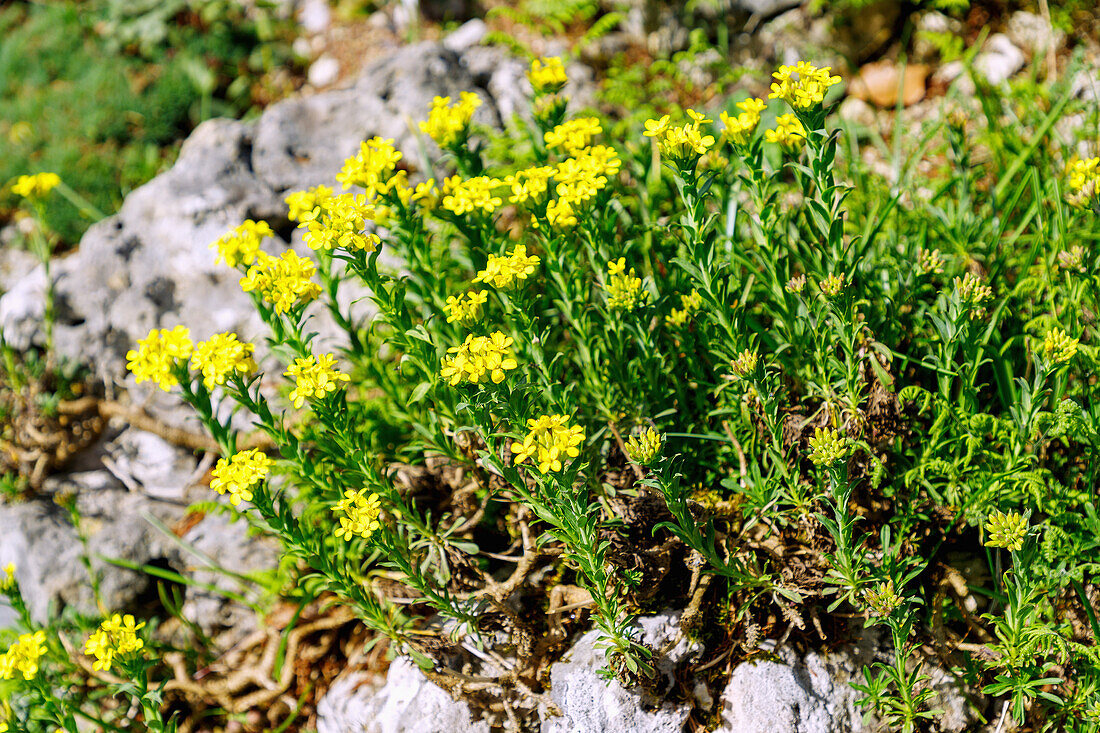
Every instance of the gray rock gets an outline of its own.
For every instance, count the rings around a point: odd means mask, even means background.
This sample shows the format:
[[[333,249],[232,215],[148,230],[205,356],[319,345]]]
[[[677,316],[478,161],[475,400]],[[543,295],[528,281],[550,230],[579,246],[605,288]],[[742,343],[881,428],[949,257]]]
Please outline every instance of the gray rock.
[[[15,611],[11,607],[6,600],[0,600],[0,631],[14,628],[18,620],[18,616]]]
[[[913,42],[913,60],[929,63],[939,58],[939,48],[928,36],[933,35],[962,34],[963,26],[961,22],[937,11],[927,11],[920,14],[916,21],[916,31]]]
[[[311,63],[307,73],[307,79],[309,83],[315,87],[324,87],[330,85],[338,79],[340,72],[340,64],[337,59],[326,54],[321,56]]]
[[[1065,41],[1065,33],[1060,29],[1055,29],[1048,20],[1039,15],[1025,11],[1016,11],[1009,19],[1006,29],[1006,33],[1011,42],[1021,49],[1028,55],[1032,57],[1048,52],[1057,51]]]
[[[847,97],[842,102],[838,110],[839,117],[846,122],[860,126],[870,128],[875,126],[877,122],[877,118],[875,110],[866,102],[856,97]]]
[[[862,667],[877,660],[887,661],[882,648],[883,640],[878,634],[868,633],[857,643],[826,652],[813,651],[800,655],[788,648],[781,649],[775,659],[742,663],[735,668],[722,695],[722,724],[714,733],[852,733],[877,730],[876,726],[863,724],[862,711],[857,705],[860,695],[850,684],[863,681]],[[924,671],[937,695],[931,704],[946,712],[936,720],[937,731],[962,731],[979,719],[971,709],[956,679],[947,672],[932,665],[925,665]]]
[[[4,241],[9,230],[14,232],[15,227],[10,225],[0,230],[0,292],[6,292],[10,290],[30,275],[40,265],[37,257],[27,250],[9,246],[9,243]],[[43,278],[44,273],[37,277]]]
[[[1025,63],[1024,53],[1004,34],[998,33],[989,37],[981,53],[977,55],[974,61],[974,68],[979,73],[990,83],[996,85],[1005,82],[1021,69]]]
[[[391,663],[385,682],[381,687],[370,683],[370,678],[362,673],[351,674],[333,684],[317,706],[317,733],[454,733],[459,730],[474,733],[489,733],[489,727],[485,722],[474,720],[467,706],[450,698],[443,690],[429,681],[408,657],[399,657]]]
[[[327,0],[303,0],[297,14],[298,20],[304,30],[308,33],[313,34],[322,33],[330,27],[332,19],[332,13]]]
[[[443,44],[446,49],[456,53],[460,53],[481,43],[488,31],[488,27],[484,21],[477,18],[468,21],[452,32],[443,40]]]
[[[550,717],[546,710],[541,710],[542,733],[680,733],[691,712],[690,705],[646,699],[635,690],[627,690],[617,682],[606,680],[596,672],[605,664],[605,654],[595,647],[599,633],[591,631],[581,637],[562,659],[551,667],[550,697],[562,712],[561,716]],[[700,648],[682,636],[678,626],[679,612],[639,618],[643,641],[657,652],[655,662],[658,670],[667,676],[669,681],[674,668],[699,652]]]
[[[733,7],[758,16],[767,18],[796,7],[802,4],[801,0],[732,0]]]

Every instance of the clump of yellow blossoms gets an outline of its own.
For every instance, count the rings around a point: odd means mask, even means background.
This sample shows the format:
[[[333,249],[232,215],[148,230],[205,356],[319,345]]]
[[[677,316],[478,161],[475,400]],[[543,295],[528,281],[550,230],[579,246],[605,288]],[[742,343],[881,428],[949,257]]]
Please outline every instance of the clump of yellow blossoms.
[[[44,172],[31,175],[20,175],[11,187],[11,192],[18,196],[29,199],[36,199],[45,197],[50,191],[61,183],[60,177],[56,173]]]
[[[127,352],[127,367],[135,376],[138,384],[146,380],[154,381],[162,390],[168,391],[179,383],[173,369],[178,360],[186,360],[192,355],[193,343],[189,336],[189,329],[178,325],[172,329],[152,329],[146,338],[138,341],[138,348]]]
[[[737,358],[731,363],[731,370],[734,376],[738,378],[744,378],[751,374],[755,371],[759,361],[758,353],[749,349],[746,349],[738,354]]]
[[[522,170],[505,178],[503,184],[510,187],[512,193],[509,198],[509,202],[515,204],[526,203],[530,201],[538,202],[548,190],[550,179],[555,176],[556,168],[549,166],[538,166]]]
[[[722,137],[737,145],[747,145],[761,119],[761,114],[767,106],[763,99],[756,98],[750,98],[735,104],[741,111],[736,117],[732,117],[723,111],[719,117],[724,126]]]
[[[830,466],[838,462],[847,454],[848,446],[847,438],[841,435],[835,430],[820,428],[816,428],[814,436],[808,440],[811,450],[809,457],[814,464],[820,466]]]
[[[484,306],[487,301],[488,291],[481,290],[464,293],[458,296],[449,296],[443,310],[447,313],[447,322],[452,323],[456,322],[468,326],[472,325],[480,319]]]
[[[621,167],[621,160],[615,150],[608,146],[599,145],[578,150],[569,158],[561,162],[554,171],[555,191],[560,199],[574,205],[588,201],[607,185],[610,178],[618,173]]]
[[[533,60],[527,75],[529,81],[537,94],[553,94],[561,90],[567,82],[567,76],[562,61],[558,56]]]
[[[983,318],[987,311],[983,304],[994,296],[991,287],[982,283],[981,279],[972,272],[968,272],[961,278],[956,276],[953,281],[960,303],[967,308],[971,318]]]
[[[221,333],[195,345],[191,358],[190,366],[202,374],[205,387],[211,389],[223,384],[229,376],[237,374],[244,376],[252,374],[258,368],[253,357],[255,344],[239,341],[236,333]]]
[[[603,131],[598,117],[584,117],[564,122],[544,134],[544,139],[548,148],[553,149],[561,148],[571,155],[588,146],[592,139]]]
[[[633,435],[626,441],[625,446],[627,457],[633,462],[643,466],[651,465],[659,456],[662,445],[661,435],[651,427],[643,432]]]
[[[787,151],[798,151],[805,142],[806,131],[799,119],[793,114],[785,114],[778,117],[776,121],[776,129],[765,130],[765,140],[770,143],[778,144]]]
[[[819,286],[823,295],[828,298],[834,298],[840,295],[844,288],[845,280],[843,274],[830,274],[819,283]]]
[[[656,138],[663,156],[681,165],[692,165],[716,143],[714,137],[701,131],[701,125],[712,121],[701,114],[689,109],[685,111],[693,121],[680,127],[671,125],[667,114],[658,120],[648,120],[645,124],[644,136]]]
[[[253,497],[252,488],[268,476],[273,461],[259,449],[249,449],[235,453],[232,457],[219,459],[212,473],[213,477],[210,483],[211,488],[221,494],[228,492],[232,506],[238,506],[241,501],[251,501]]]
[[[646,303],[649,293],[642,289],[642,282],[641,278],[636,277],[634,267],[626,272],[625,257],[617,260],[608,262],[608,276],[606,287],[608,307],[615,310],[631,311],[640,305]]]
[[[348,489],[344,493],[344,498],[336,504],[332,511],[337,515],[340,526],[335,530],[334,535],[337,539],[345,537],[349,539],[353,536],[357,536],[367,539],[380,527],[379,516],[381,507],[378,495],[374,493],[369,493],[365,488],[357,491]]]
[[[312,355],[305,358],[299,358],[285,371],[285,376],[295,379],[295,388],[290,395],[290,400],[296,409],[301,407],[307,397],[321,398],[335,391],[341,382],[349,382],[350,376],[335,369],[335,357],[329,353],[318,356]]]
[[[463,382],[474,384],[482,383],[487,377],[494,383],[499,383],[505,379],[506,372],[517,368],[518,364],[512,351],[513,339],[498,331],[487,337],[470,334],[461,345],[450,348],[442,360],[441,376],[454,387]]]
[[[300,213],[299,228],[305,229],[304,240],[312,250],[341,248],[350,251],[360,250],[370,253],[376,250],[381,240],[376,234],[364,231],[368,221],[374,221],[381,217],[380,209],[368,202],[364,194],[342,194],[326,198],[313,208]]]
[[[452,106],[450,97],[442,97],[436,96],[433,100],[428,120],[420,122],[419,127],[422,132],[429,135],[441,148],[451,147],[463,141],[474,113],[481,104],[481,100],[476,94],[469,92],[461,92],[459,101]]]
[[[560,229],[566,229],[577,225],[578,221],[573,206],[568,200],[562,199],[555,199],[547,204],[546,214],[547,220],[551,226]]]
[[[0,659],[0,679],[7,680],[14,679],[18,673],[25,680],[32,680],[37,675],[39,659],[48,652],[45,645],[46,635],[42,629],[31,633],[26,633],[19,636]]]
[[[491,215],[504,201],[499,197],[493,195],[493,190],[505,184],[502,180],[485,176],[478,176],[465,180],[459,180],[449,179],[445,184],[445,194],[442,201],[443,208],[457,215],[461,215],[478,210]]]
[[[366,189],[368,197],[373,198],[380,187],[384,187],[402,157],[402,153],[395,148],[392,139],[384,139],[377,136],[360,144],[360,150],[356,155],[346,159],[341,171],[335,178],[346,189],[356,185]]]
[[[680,309],[673,308],[665,319],[666,323],[671,326],[678,327],[683,326],[687,321],[689,316],[700,308],[703,302],[701,294],[695,288],[689,294],[680,296],[682,308]]]
[[[1065,331],[1055,328],[1044,336],[1043,347],[1043,356],[1050,364],[1058,364],[1070,361],[1078,353],[1079,339],[1069,337]]]
[[[1096,198],[1100,187],[1100,158],[1079,159],[1075,157],[1068,164],[1066,169],[1067,181],[1067,186],[1070,192],[1068,199],[1070,203],[1076,206],[1083,206],[1091,200]]]
[[[84,653],[89,656],[93,656],[97,659],[93,664],[93,670],[109,670],[116,656],[130,654],[139,651],[144,647],[144,643],[137,633],[145,624],[136,624],[133,616],[128,614],[124,616],[115,613],[111,618],[104,620],[100,626],[86,641]]]
[[[789,279],[785,286],[786,292],[793,294],[799,294],[804,290],[806,283],[806,276],[803,274],[799,274]]]
[[[292,193],[285,198],[288,209],[288,218],[293,221],[301,221],[301,217],[319,207],[328,199],[333,196],[333,189],[322,184],[310,189]]]
[[[935,249],[929,251],[921,249],[918,253],[918,267],[923,275],[934,274],[942,274],[944,271],[945,262],[940,251]]]
[[[245,292],[258,291],[264,300],[272,304],[276,313],[284,313],[299,305],[303,305],[317,298],[321,292],[320,286],[310,280],[316,271],[316,266],[310,259],[301,257],[291,250],[286,250],[278,259],[263,252],[258,253],[257,260],[249,269],[239,283]]]
[[[256,222],[249,219],[220,237],[210,247],[218,252],[214,262],[223,262],[230,267],[235,267],[239,264],[250,265],[254,262],[260,250],[261,243],[264,238],[274,236],[274,232],[266,222]]]
[[[807,109],[822,102],[828,89],[841,81],[840,77],[831,75],[831,67],[819,68],[803,61],[794,66],[782,65],[773,74],[774,81],[768,99],[782,99],[796,109]]]
[[[16,566],[12,563],[8,563],[3,569],[3,576],[0,576],[0,591],[8,590],[14,587],[16,580],[15,576],[16,570]]]
[[[892,580],[887,582],[878,584],[875,588],[864,591],[864,601],[868,610],[875,616],[884,618],[889,616],[902,605],[904,600],[896,591]]]
[[[528,433],[522,442],[514,442],[510,448],[515,455],[515,463],[519,464],[533,458],[540,473],[562,471],[564,460],[577,457],[580,453],[579,448],[585,437],[585,432],[582,426],[570,426],[568,415],[545,415],[538,418],[527,420]]]
[[[534,255],[528,256],[525,245],[520,244],[515,246],[511,253],[504,256],[489,255],[485,268],[478,273],[474,281],[481,283],[488,283],[499,289],[507,290],[519,287],[529,276],[533,274],[540,263],[539,257]]]
[[[988,517],[985,527],[987,537],[984,543],[987,547],[1003,548],[1012,551],[1020,551],[1029,532],[1028,519],[1015,510],[1007,513],[997,510]]]

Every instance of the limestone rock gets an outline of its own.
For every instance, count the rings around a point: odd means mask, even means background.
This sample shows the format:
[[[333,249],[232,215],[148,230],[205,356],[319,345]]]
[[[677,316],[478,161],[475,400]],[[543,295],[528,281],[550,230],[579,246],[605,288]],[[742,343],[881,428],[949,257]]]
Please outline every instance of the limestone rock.
[[[1010,78],[1024,66],[1025,60],[1024,54],[1005,34],[997,33],[989,37],[982,52],[978,54],[974,61],[974,68],[979,73],[991,84],[997,85],[1006,81]]]
[[[1060,29],[1054,28],[1048,20],[1039,15],[1025,11],[1016,11],[1009,19],[1006,30],[1006,34],[1010,41],[1031,57],[1049,52],[1057,51],[1065,41],[1065,33]]]

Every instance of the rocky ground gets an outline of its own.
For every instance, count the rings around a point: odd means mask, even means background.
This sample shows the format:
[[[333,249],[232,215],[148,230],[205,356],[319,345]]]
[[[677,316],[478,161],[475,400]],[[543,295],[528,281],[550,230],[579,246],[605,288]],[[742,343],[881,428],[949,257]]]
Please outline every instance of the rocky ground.
[[[117,566],[110,559],[174,570],[246,595],[250,590],[213,568],[245,573],[273,566],[277,549],[217,514],[187,515],[190,503],[212,499],[207,483],[212,454],[196,459],[197,424],[172,396],[134,385],[125,368],[125,352],[151,329],[187,322],[196,340],[227,329],[249,336],[261,334],[260,323],[231,270],[215,266],[208,243],[246,218],[265,219],[294,246],[302,246],[285,214],[283,198],[288,192],[331,181],[344,159],[371,135],[393,138],[415,165],[418,154],[410,122],[423,116],[433,96],[475,89],[485,102],[482,121],[498,126],[525,105],[525,63],[481,42],[487,26],[475,19],[442,40],[399,46],[402,18],[390,12],[371,21],[380,47],[356,54],[340,43],[321,2],[306,2],[301,13],[317,58],[309,74],[312,91],[271,106],[256,122],[216,120],[205,123],[186,141],[175,167],[129,195],[119,213],[91,227],[76,251],[54,264],[53,273],[58,300],[57,353],[91,366],[109,404],[99,438],[44,480],[37,495],[25,502],[0,504],[0,563],[17,562],[18,581],[36,618],[63,604],[94,610],[84,555],[101,578],[102,601],[111,609],[138,606],[153,594],[150,576]],[[730,733],[797,731],[829,733],[864,729],[849,680],[860,666],[879,652],[872,637],[822,650],[800,650],[768,641],[775,649],[774,660],[736,665],[717,700],[703,683],[682,692],[683,703],[658,703],[596,677],[600,662],[592,633],[581,636],[551,669],[549,692],[537,702],[544,733],[673,733],[711,720]],[[318,733],[489,731],[463,703],[454,701],[405,658],[393,661],[384,679],[352,654],[315,708]],[[829,44],[825,29],[792,2],[740,1],[756,21],[753,39],[742,54],[760,68],[778,61],[791,62]],[[3,263],[0,321],[8,341],[23,347],[40,340],[45,272],[26,258],[10,252]],[[990,35],[974,65],[992,84],[1004,82],[1063,41],[1040,17],[1018,13],[1003,34]],[[866,126],[879,125],[897,102],[898,70],[887,62],[861,68],[840,116]],[[246,637],[255,618],[249,610],[206,590],[188,586],[182,613],[210,633],[236,627],[235,640]],[[677,610],[640,619],[646,642],[659,651],[670,686],[676,682],[670,670],[701,652],[679,631]],[[961,67],[925,65],[900,84],[913,121],[936,112],[936,94],[962,73]],[[962,730],[978,720],[979,706],[941,670],[931,669],[945,715],[942,730]],[[672,24],[648,34],[640,21],[629,39],[610,36],[594,58],[625,42],[674,47],[678,31]],[[920,22],[931,28],[963,32],[944,16],[928,12]],[[577,103],[590,99],[582,85],[591,74],[577,67]],[[62,505],[73,500],[82,520],[78,530]],[[1092,94],[1096,74],[1081,76],[1080,94]],[[317,314],[324,338],[337,333]],[[774,50],[764,57],[749,49]]]

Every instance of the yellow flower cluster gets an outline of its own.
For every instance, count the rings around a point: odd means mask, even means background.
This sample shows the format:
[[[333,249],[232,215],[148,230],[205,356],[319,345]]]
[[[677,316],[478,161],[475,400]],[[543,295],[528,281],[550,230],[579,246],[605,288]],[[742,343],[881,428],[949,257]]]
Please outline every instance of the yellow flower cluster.
[[[763,99],[756,98],[750,98],[735,104],[741,111],[735,118],[723,111],[719,117],[724,126],[722,133],[723,138],[739,146],[747,145],[761,119],[761,114],[767,106]]]
[[[61,183],[60,177],[56,173],[44,172],[31,175],[20,175],[11,187],[12,193],[23,198],[34,199],[45,197],[50,191]]]
[[[689,316],[700,309],[702,305],[702,295],[698,293],[697,289],[693,289],[689,294],[680,296],[682,308],[680,309],[673,308],[665,319],[667,324],[674,327],[680,327],[686,324]]]
[[[40,658],[48,652],[45,645],[46,635],[42,629],[31,633],[26,633],[19,636],[0,659],[0,679],[7,680],[15,679],[17,674],[21,675],[24,680],[33,680],[38,672]]]
[[[782,65],[773,75],[774,80],[768,99],[783,99],[796,109],[807,109],[822,102],[828,89],[841,81],[840,77],[831,75],[831,67],[819,68],[801,60],[796,66]]]
[[[0,576],[0,591],[8,590],[14,587],[16,582],[15,574],[16,572],[16,566],[12,563],[8,563],[3,569],[4,576]]]
[[[603,131],[598,117],[584,117],[564,122],[544,134],[545,143],[549,149],[561,149],[572,155],[589,146],[592,139]]]
[[[692,164],[715,144],[714,137],[701,131],[701,125],[712,121],[701,114],[689,108],[686,112],[692,121],[679,127],[671,125],[669,115],[664,115],[658,120],[649,120],[645,122],[645,136],[655,138],[659,145],[662,155],[681,164]]]
[[[556,193],[560,201],[566,202],[572,206],[577,206],[588,201],[597,195],[619,171],[621,167],[621,159],[613,148],[601,145],[586,148],[576,151],[573,156],[563,161],[556,167],[554,175]]]
[[[738,354],[737,358],[731,363],[731,372],[736,377],[742,379],[755,372],[759,359],[758,354],[754,351],[750,349],[746,349]]]
[[[306,304],[317,298],[321,292],[320,286],[310,280],[317,269],[310,259],[301,257],[291,250],[286,250],[278,259],[259,251],[256,261],[240,281],[240,285],[245,292],[258,291],[264,300],[272,304],[276,313],[285,313],[297,306]]]
[[[144,643],[137,633],[145,624],[136,624],[133,616],[114,614],[111,618],[104,620],[99,627],[86,641],[84,653],[89,656],[93,656],[97,659],[93,664],[93,670],[109,670],[116,656],[130,654],[139,651],[144,647]]]
[[[367,540],[380,526],[379,516],[381,507],[378,495],[374,493],[369,493],[365,488],[357,491],[348,489],[344,493],[344,498],[336,504],[333,510],[337,516],[340,526],[333,532],[336,538],[346,538],[350,540],[355,535]]]
[[[1069,191],[1068,201],[1073,205],[1078,207],[1086,205],[1089,201],[1095,199],[1100,189],[1100,158],[1081,159],[1074,157],[1068,164],[1066,169],[1067,181],[1067,187]]]
[[[301,407],[307,397],[321,398],[335,391],[341,382],[349,382],[350,376],[335,369],[335,357],[329,353],[318,356],[311,355],[305,358],[297,358],[285,373],[285,376],[295,379],[295,388],[290,395],[291,402],[296,409]]]
[[[493,190],[505,184],[502,180],[485,176],[479,176],[461,181],[456,175],[445,182],[444,187],[445,194],[442,201],[443,208],[457,215],[461,215],[478,210],[491,215],[504,202],[501,198],[493,195]]]
[[[319,185],[313,188],[303,191],[299,191],[289,194],[285,199],[288,209],[288,218],[293,221],[301,221],[301,217],[315,209],[333,196],[333,189],[323,185]]]
[[[481,100],[475,93],[461,91],[459,100],[452,106],[450,97],[442,97],[436,96],[433,100],[428,120],[420,122],[419,127],[422,132],[429,135],[442,149],[464,143],[470,122],[476,109],[481,105]]]
[[[864,591],[864,603],[873,616],[885,618],[889,616],[903,604],[904,600],[896,591],[892,580],[885,583],[879,583],[875,588]]]
[[[562,61],[558,56],[533,60],[527,76],[536,94],[552,94],[561,90],[567,82],[567,76]]]
[[[845,280],[843,273],[840,274],[830,274],[820,281],[819,286],[823,295],[828,298],[836,298],[844,290]]]
[[[537,203],[548,190],[550,179],[555,176],[556,168],[549,166],[538,166],[525,169],[508,176],[504,180],[504,184],[510,187],[512,192],[509,198],[509,203],[520,204],[530,201]]]
[[[236,333],[221,333],[195,345],[190,362],[191,368],[201,372],[205,388],[213,390],[215,386],[224,384],[229,376],[239,374],[245,377],[255,372],[257,365],[253,357],[255,344],[239,341]]]
[[[516,369],[518,365],[512,350],[513,339],[498,331],[487,337],[469,334],[461,345],[450,348],[442,360],[441,376],[454,386],[464,382],[478,384],[488,378],[494,383],[499,383],[505,379],[505,372]]]
[[[976,318],[983,318],[987,311],[983,304],[993,297],[992,287],[982,283],[981,279],[972,272],[968,272],[961,278],[956,276],[953,281],[961,304],[967,308],[971,317]]]
[[[997,510],[988,516],[985,528],[987,537],[984,543],[987,547],[1003,548],[1012,551],[1018,551],[1022,548],[1029,531],[1028,519],[1016,511],[1004,512]]]
[[[938,249],[928,250],[921,249],[918,253],[918,267],[923,275],[936,274],[942,274],[946,263],[941,253]]]
[[[274,232],[266,222],[256,222],[249,219],[220,237],[210,247],[216,250],[217,254],[215,262],[223,262],[230,267],[235,267],[239,264],[251,265],[255,260],[260,250],[261,243],[264,238],[274,236]]]
[[[608,307],[614,310],[632,311],[638,306],[645,303],[648,298],[649,293],[642,288],[642,282],[641,278],[636,277],[634,267],[627,271],[624,257],[617,260],[608,262],[608,276],[606,284],[606,288]]]
[[[820,466],[831,466],[844,458],[848,450],[848,441],[846,437],[839,434],[836,430],[821,428],[816,428],[814,436],[809,439],[809,443],[811,450],[809,457],[814,464]]]
[[[466,326],[471,326],[480,320],[484,306],[487,301],[488,291],[484,290],[466,292],[458,296],[449,296],[443,310],[447,313],[447,322],[452,323],[456,322]]]
[[[127,367],[135,376],[138,384],[146,380],[154,381],[163,391],[168,391],[179,382],[172,369],[179,360],[186,360],[192,355],[193,343],[189,336],[189,329],[178,325],[172,329],[152,329],[146,338],[138,341],[138,349],[126,352]]]
[[[220,458],[212,472],[213,476],[209,487],[223,495],[228,492],[231,504],[236,507],[243,501],[251,501],[253,497],[252,488],[267,477],[273,462],[268,456],[258,449],[250,449],[236,452],[231,458]]]
[[[577,457],[580,453],[579,448],[585,437],[585,432],[582,426],[570,426],[568,415],[545,415],[535,419],[529,419],[527,423],[528,433],[521,442],[513,442],[511,449],[515,456],[515,463],[519,464],[533,458],[539,471],[542,473],[562,471],[564,460]]]
[[[643,432],[633,435],[626,441],[625,446],[627,457],[635,463],[645,466],[652,464],[659,456],[662,445],[662,437],[656,430],[651,427]]]
[[[381,215],[380,210],[368,201],[364,194],[342,194],[328,197],[311,210],[300,213],[299,228],[305,229],[304,240],[312,250],[341,248],[349,251],[360,250],[370,253],[375,251],[381,240],[376,234],[364,231],[368,221],[376,221]]]
[[[430,178],[410,188],[406,184],[407,175],[403,175],[403,170],[391,180],[394,192],[403,205],[408,206],[411,202],[415,202],[426,208],[430,208],[434,206],[437,199],[437,191],[434,178]]]
[[[568,200],[562,199],[556,199],[547,203],[546,215],[548,223],[553,227],[560,229],[565,229],[571,227],[576,226],[578,223],[573,206]]]
[[[785,114],[778,117],[776,121],[776,129],[765,130],[765,140],[770,143],[778,144],[786,150],[791,152],[799,150],[805,141],[806,131],[799,119],[793,114]]]
[[[474,281],[481,283],[488,283],[499,289],[506,290],[517,288],[521,286],[523,281],[533,274],[540,263],[539,257],[534,255],[528,256],[525,245],[520,244],[515,246],[511,253],[504,256],[489,255],[485,268],[478,273]]]
[[[386,185],[398,162],[402,157],[402,153],[394,148],[393,139],[384,139],[377,136],[361,143],[359,152],[346,160],[336,179],[346,189],[356,185],[365,189],[369,198],[374,198],[378,190]]]
[[[1078,353],[1079,339],[1069,337],[1065,331],[1055,328],[1044,336],[1043,347],[1043,356],[1050,364],[1058,364],[1070,361]]]

